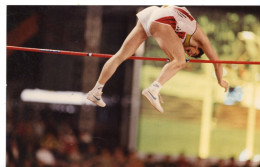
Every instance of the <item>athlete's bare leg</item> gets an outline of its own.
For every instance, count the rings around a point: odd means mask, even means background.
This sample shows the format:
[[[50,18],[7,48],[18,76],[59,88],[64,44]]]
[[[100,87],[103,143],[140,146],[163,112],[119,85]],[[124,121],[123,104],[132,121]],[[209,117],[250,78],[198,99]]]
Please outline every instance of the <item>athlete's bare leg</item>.
[[[145,89],[142,93],[155,108],[157,110],[160,112],[164,111],[162,107],[161,108],[159,92],[163,85],[171,78],[181,69],[185,67],[186,62],[185,61],[185,54],[183,46],[181,41],[177,35],[174,31],[169,25],[163,24],[157,22],[153,22],[150,27],[150,32],[157,42],[162,50],[163,50],[170,60],[170,62],[165,65],[161,71],[160,75],[157,78],[149,87]]]
[[[184,68],[186,63],[185,58],[185,53],[183,45],[180,39],[174,31],[169,25],[163,24],[157,22],[153,22],[150,29],[151,33],[159,45],[162,50],[163,50],[170,60],[170,62],[165,65],[157,79],[158,82],[162,85],[163,85],[177,73],[180,69]]]
[[[142,43],[144,41],[148,38],[140,22],[137,22],[136,26],[134,28],[125,40],[118,52],[114,55],[107,61],[103,67],[97,82],[95,86],[87,95],[87,99],[91,100],[93,102],[102,107],[105,107],[106,105],[102,99],[101,94],[102,96],[102,91],[103,87],[105,84],[111,77],[115,72],[119,65],[125,60],[134,54],[138,48]]]
[[[106,62],[102,70],[98,80],[99,83],[104,85],[111,77],[114,73],[120,64],[125,60],[134,54],[143,41],[147,40],[147,36],[140,22],[138,22],[134,29],[132,31],[125,40],[119,51]]]

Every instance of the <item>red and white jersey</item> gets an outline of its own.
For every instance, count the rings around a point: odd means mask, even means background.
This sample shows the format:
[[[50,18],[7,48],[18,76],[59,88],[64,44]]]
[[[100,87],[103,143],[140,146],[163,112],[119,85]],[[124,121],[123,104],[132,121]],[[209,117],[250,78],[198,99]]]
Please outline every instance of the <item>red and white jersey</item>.
[[[147,35],[147,36],[151,36],[150,30],[150,26],[153,21],[159,22],[161,23],[170,25],[185,45],[189,45],[189,40],[196,30],[196,21],[185,7],[171,6],[163,7],[161,8],[156,6],[152,6],[145,9],[138,13],[137,12],[137,16],[143,26],[144,29]]]

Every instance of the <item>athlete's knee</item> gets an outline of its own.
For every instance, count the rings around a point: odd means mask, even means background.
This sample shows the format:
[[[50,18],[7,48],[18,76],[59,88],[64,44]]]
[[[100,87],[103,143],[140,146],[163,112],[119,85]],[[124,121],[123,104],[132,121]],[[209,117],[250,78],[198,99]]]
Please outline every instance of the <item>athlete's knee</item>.
[[[186,67],[186,63],[185,60],[180,60],[174,59],[176,60],[173,60],[170,62],[173,68],[177,68],[178,70],[182,69]]]
[[[182,69],[186,67],[186,63],[184,62],[180,62],[176,63],[176,65],[178,69]]]
[[[113,64],[118,65],[125,61],[127,58],[131,56],[131,55],[122,51],[122,49],[120,49],[116,54],[111,57],[111,61]]]

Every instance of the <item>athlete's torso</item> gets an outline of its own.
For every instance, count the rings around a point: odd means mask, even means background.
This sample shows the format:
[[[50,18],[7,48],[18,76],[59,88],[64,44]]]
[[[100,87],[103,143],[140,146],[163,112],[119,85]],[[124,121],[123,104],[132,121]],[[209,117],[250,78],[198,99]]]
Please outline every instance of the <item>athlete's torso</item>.
[[[159,8],[162,10],[169,10],[169,11],[171,14],[171,16],[160,18],[155,21],[164,22],[167,24],[171,25],[174,30],[179,37],[185,45],[188,45],[191,37],[195,32],[196,30],[196,21],[192,16],[188,10],[184,7],[170,6],[166,7]],[[170,19],[170,21],[168,20],[166,19]]]

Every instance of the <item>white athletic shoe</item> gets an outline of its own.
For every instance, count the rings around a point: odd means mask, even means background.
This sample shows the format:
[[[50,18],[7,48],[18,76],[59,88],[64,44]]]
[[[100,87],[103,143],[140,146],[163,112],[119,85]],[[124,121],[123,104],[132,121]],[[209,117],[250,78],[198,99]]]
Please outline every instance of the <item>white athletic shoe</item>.
[[[142,95],[150,102],[155,109],[162,113],[164,112],[164,111],[160,103],[161,101],[159,93],[156,93],[152,91],[148,88],[146,88],[146,89],[142,91]]]
[[[86,98],[96,104],[101,107],[105,107],[106,105],[103,100],[101,96],[102,95],[102,91],[101,93],[96,93],[92,91],[90,91],[89,93],[88,91]]]

